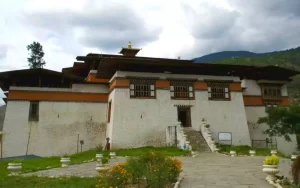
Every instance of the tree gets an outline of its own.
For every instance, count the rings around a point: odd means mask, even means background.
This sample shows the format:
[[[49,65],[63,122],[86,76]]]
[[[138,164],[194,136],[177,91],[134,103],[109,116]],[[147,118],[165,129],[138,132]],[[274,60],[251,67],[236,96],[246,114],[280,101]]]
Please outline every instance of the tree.
[[[300,106],[299,106],[293,105],[295,106],[283,107],[274,107],[266,108],[266,112],[267,116],[266,117],[262,117],[256,122],[259,124],[265,124],[269,127],[263,132],[271,137],[276,136],[280,137],[284,137],[286,141],[290,142],[291,140],[290,136],[288,135],[299,133],[300,129]]]
[[[42,45],[38,42],[33,42],[32,44],[28,45],[27,46],[27,50],[30,51],[29,55],[31,56],[28,58],[27,59],[29,63],[30,64],[28,64],[31,69],[36,68],[43,68],[43,67],[46,63],[43,59],[43,58],[45,54],[43,51],[43,49]]]

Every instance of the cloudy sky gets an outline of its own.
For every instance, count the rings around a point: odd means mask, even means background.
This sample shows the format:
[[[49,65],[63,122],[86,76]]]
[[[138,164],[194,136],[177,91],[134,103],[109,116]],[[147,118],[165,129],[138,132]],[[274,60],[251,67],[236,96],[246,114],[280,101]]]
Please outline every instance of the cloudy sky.
[[[26,46],[34,41],[38,41],[43,45],[47,64],[45,68],[61,71],[63,67],[72,66],[78,55],[85,55],[90,52],[97,53],[110,53],[117,54],[122,46],[126,46],[128,41],[132,41],[133,47],[143,48],[139,55],[142,56],[175,58],[179,56],[184,59],[188,59],[224,50],[246,50],[256,52],[265,52],[286,49],[300,46],[300,0],[178,0],[39,0],[0,0],[0,71],[28,68]]]

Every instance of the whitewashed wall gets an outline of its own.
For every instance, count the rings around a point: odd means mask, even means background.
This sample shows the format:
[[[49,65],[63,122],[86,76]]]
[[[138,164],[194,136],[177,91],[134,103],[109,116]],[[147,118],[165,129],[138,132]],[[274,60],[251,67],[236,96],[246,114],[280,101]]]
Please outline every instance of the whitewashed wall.
[[[80,140],[84,140],[83,151],[94,148],[100,144],[104,144],[106,131],[106,119],[107,103],[55,102],[40,101],[39,106],[39,122],[28,121],[30,101],[8,101],[3,131],[3,157],[7,157],[25,155],[26,153],[41,156],[53,156],[76,153],[77,151],[77,135],[79,132]]]
[[[115,97],[115,90],[114,90],[110,93],[107,106],[108,109],[108,105],[110,101],[111,103],[111,110],[110,121],[111,122],[107,123],[107,128],[106,137],[109,137],[110,139],[110,141],[113,137],[112,133],[113,127],[113,123],[115,118],[114,114],[115,114],[116,105],[115,100],[113,100]]]
[[[253,80],[246,79],[242,80],[242,85],[246,87],[247,88],[243,91],[243,95],[262,96],[261,95],[261,88],[259,84],[257,84],[256,80]],[[287,89],[286,85],[283,85],[281,89],[281,95],[284,96],[288,96]]]
[[[250,145],[250,137],[243,103],[242,92],[231,92],[231,101],[209,101],[207,91],[195,91],[196,100],[170,100],[170,90],[157,89],[157,99],[130,99],[129,89],[125,88],[115,88],[112,100],[114,104],[113,114],[112,142],[112,148],[118,148],[139,147],[148,145],[161,146],[166,145],[166,127],[174,124],[177,119],[177,108],[173,105],[192,105],[191,110],[192,127],[199,130],[202,118],[205,118],[210,125],[213,133],[213,137],[217,139],[218,132],[232,132],[233,136],[233,144],[238,145]]]
[[[263,124],[257,124],[254,126],[252,125],[256,123],[260,116],[261,117],[265,117],[266,115],[264,106],[254,106],[252,107],[249,106],[245,107],[245,108],[248,121],[252,124],[249,124],[249,129],[251,137],[251,139],[256,140],[264,140],[269,137],[262,132],[267,129],[267,125]],[[297,144],[296,135],[290,135],[292,142],[288,142],[284,140],[284,138],[277,137],[276,140],[277,140],[277,144],[278,150],[285,154],[290,154],[294,151],[295,151]]]

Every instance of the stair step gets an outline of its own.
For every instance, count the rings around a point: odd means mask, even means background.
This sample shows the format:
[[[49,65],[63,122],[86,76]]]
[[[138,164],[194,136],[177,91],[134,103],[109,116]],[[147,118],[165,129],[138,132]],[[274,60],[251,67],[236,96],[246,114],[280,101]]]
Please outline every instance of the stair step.
[[[187,136],[187,138],[190,142],[191,145],[195,145],[198,152],[211,152],[211,151],[202,135],[203,134],[199,131],[197,131],[191,128],[184,128],[184,131]]]

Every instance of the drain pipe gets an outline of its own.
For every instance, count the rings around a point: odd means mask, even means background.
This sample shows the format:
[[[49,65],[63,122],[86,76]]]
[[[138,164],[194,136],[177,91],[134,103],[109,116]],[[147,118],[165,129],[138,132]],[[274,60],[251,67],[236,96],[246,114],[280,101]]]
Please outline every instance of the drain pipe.
[[[29,148],[30,141],[31,133],[32,124],[30,122],[29,124],[29,132],[27,144],[26,150],[26,154],[25,155],[27,156]]]

